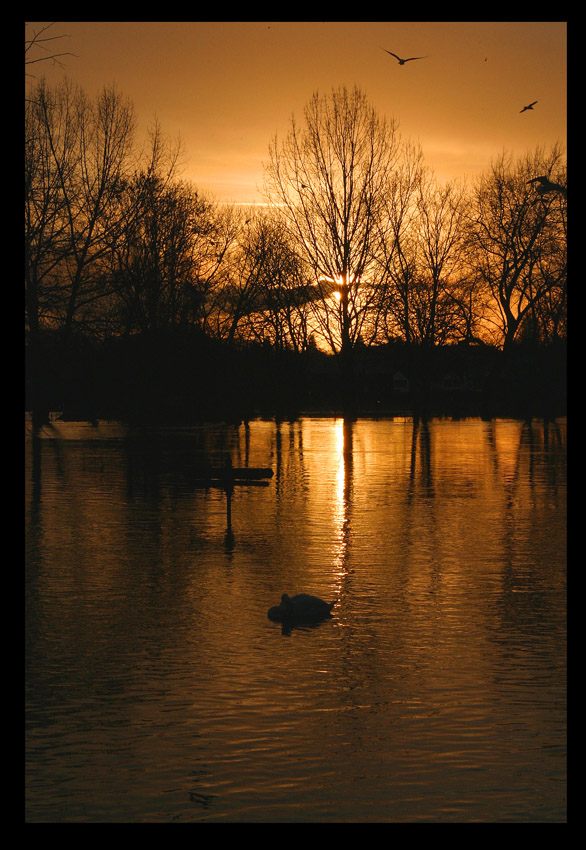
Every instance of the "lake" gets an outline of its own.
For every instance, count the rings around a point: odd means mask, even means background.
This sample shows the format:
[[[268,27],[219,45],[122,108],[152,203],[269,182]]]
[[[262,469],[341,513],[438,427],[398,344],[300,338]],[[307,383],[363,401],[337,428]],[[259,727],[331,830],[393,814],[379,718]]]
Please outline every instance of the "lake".
[[[246,424],[164,428],[54,421],[34,435],[25,428],[26,651],[25,822],[100,823],[443,822],[566,823],[566,541],[567,420],[363,418],[303,417],[289,423],[257,419]],[[331,618],[316,624],[287,627],[267,619],[283,593],[311,593],[336,603]],[[200,479],[203,464],[224,465],[228,458],[235,467],[271,467],[273,478],[236,484],[230,498],[222,487]]]

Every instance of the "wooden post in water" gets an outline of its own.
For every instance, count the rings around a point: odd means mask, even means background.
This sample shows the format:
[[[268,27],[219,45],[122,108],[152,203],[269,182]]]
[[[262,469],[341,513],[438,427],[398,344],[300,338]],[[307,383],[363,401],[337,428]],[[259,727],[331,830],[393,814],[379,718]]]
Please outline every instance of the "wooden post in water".
[[[208,464],[202,466],[194,476],[195,486],[202,486],[206,488],[213,486],[221,487],[226,492],[227,506],[227,523],[226,538],[229,543],[233,544],[233,538],[231,522],[231,501],[235,485],[268,486],[268,481],[273,475],[273,470],[268,467],[233,467],[230,455],[226,454],[223,464],[215,466]]]

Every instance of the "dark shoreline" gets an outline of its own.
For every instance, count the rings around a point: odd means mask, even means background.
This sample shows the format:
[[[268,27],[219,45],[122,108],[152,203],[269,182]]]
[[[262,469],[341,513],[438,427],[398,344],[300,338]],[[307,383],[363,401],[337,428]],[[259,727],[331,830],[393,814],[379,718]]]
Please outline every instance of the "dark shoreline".
[[[79,339],[65,346],[48,341],[34,370],[41,391],[34,392],[29,361],[25,378],[25,411],[31,412],[36,423],[46,419],[49,411],[59,411],[62,419],[87,421],[106,420],[140,424],[196,424],[206,421],[241,422],[259,417],[293,420],[302,415],[332,415],[382,417],[407,415],[412,417],[553,418],[567,415],[567,370],[565,341],[546,347],[519,343],[507,352],[487,346],[461,345],[424,349],[397,344],[353,351],[352,377],[343,379],[336,357],[313,350],[298,354],[255,345],[241,350],[201,338],[166,336],[109,340],[98,344]]]

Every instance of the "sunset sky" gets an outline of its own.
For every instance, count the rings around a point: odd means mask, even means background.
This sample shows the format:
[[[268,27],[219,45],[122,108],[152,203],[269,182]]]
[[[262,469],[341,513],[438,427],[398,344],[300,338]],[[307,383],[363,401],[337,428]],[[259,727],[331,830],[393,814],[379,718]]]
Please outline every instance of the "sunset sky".
[[[92,95],[111,82],[134,103],[141,132],[157,117],[166,134],[182,137],[185,153],[184,177],[221,202],[260,203],[262,199],[263,163],[267,161],[269,141],[288,132],[292,113],[298,120],[315,90],[327,95],[333,87],[358,85],[379,114],[398,121],[401,134],[422,146],[425,160],[440,180],[476,177],[503,148],[519,156],[539,145],[566,144],[567,22],[246,22],[56,22],[47,34],[68,36],[46,45],[53,51],[77,54],[62,57],[63,68],[47,62],[29,67],[31,72],[56,84],[66,74]],[[402,66],[381,47],[402,57],[425,56]],[[31,22],[26,25],[27,38],[50,22]],[[537,100],[533,110],[520,113],[521,108]]]

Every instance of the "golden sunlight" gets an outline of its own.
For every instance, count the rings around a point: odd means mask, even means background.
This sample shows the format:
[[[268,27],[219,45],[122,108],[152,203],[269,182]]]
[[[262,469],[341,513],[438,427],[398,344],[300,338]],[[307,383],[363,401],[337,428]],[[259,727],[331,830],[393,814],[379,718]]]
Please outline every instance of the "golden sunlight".
[[[336,478],[336,495],[334,509],[334,528],[335,546],[334,563],[335,575],[342,577],[346,572],[346,560],[348,544],[348,496],[349,470],[347,466],[349,443],[351,437],[347,430],[353,426],[340,418],[335,421],[335,449],[337,461]]]
[[[329,283],[332,287],[332,295],[338,302],[342,300],[342,294],[345,288],[346,288],[352,283],[359,282],[359,279],[352,275],[348,275],[349,282],[347,285],[343,274],[331,276],[323,275],[317,280],[321,283]]]

